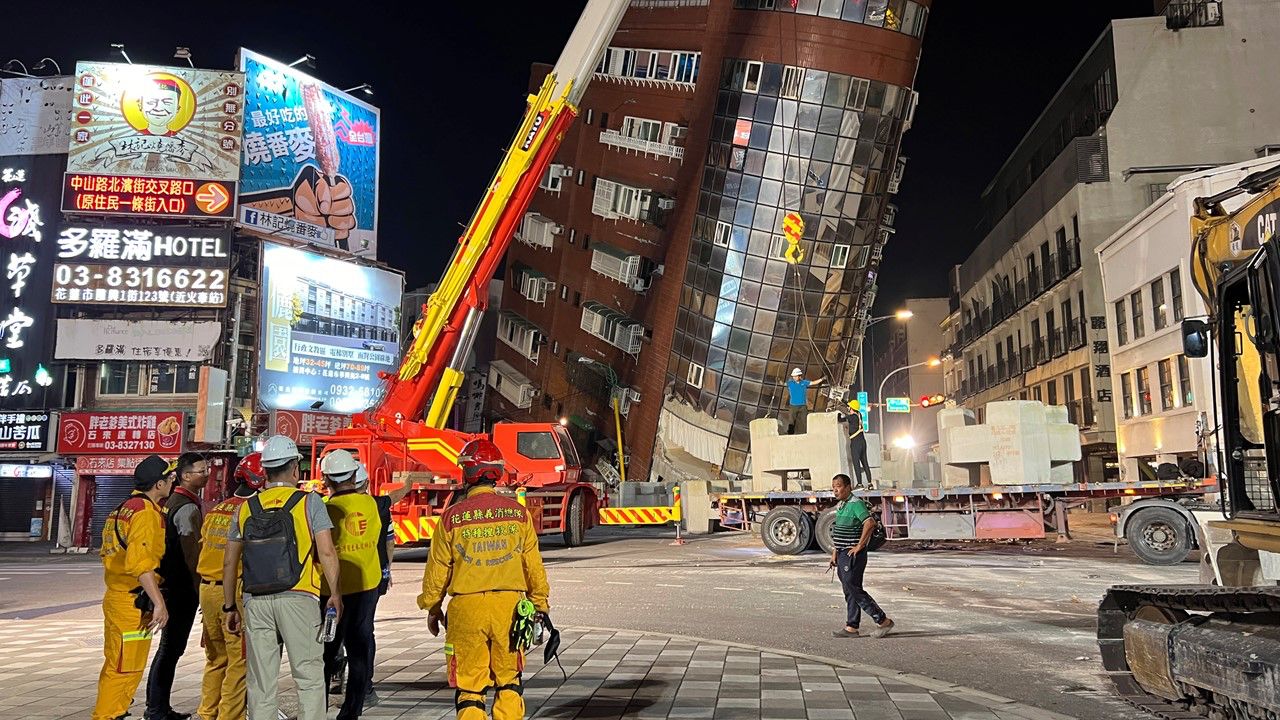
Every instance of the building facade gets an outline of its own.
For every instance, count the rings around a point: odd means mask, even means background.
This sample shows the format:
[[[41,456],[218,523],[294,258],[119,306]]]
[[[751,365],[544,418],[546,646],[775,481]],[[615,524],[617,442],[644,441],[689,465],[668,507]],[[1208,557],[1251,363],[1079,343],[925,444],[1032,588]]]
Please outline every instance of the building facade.
[[[1157,465],[1170,462],[1185,468],[1187,460],[1212,465],[1212,434],[1202,442],[1197,427],[1209,431],[1218,424],[1212,398],[1212,370],[1210,358],[1189,359],[1182,353],[1180,322],[1186,317],[1206,316],[1209,310],[1192,283],[1189,229],[1195,199],[1228,190],[1249,174],[1275,165],[1280,159],[1270,157],[1183,176],[1169,185],[1168,191],[1098,248],[1105,302],[1111,309],[1108,325],[1112,373],[1119,386],[1113,402],[1122,479],[1135,481],[1153,478]],[[1230,210],[1244,203],[1248,195],[1227,202]]]
[[[610,400],[617,398],[630,479],[734,478],[749,472],[749,421],[778,414],[786,375],[794,365],[843,385],[856,362],[851,362],[891,213],[887,200],[902,172],[897,147],[915,106],[913,80],[928,6],[910,2],[873,2],[864,4],[729,2],[704,3],[634,2],[598,69],[575,130],[569,133],[509,252],[497,358],[490,373],[495,418],[565,419],[581,446],[610,462],[615,427]],[[804,261],[792,266],[783,258],[782,219],[791,211],[804,219]]]
[[[938,359],[944,347],[943,324],[949,313],[948,298],[913,298],[905,301],[900,309],[912,312],[907,321],[881,323],[872,333],[877,335],[877,346],[886,350],[877,353],[869,368],[869,389],[872,404],[884,404],[887,397],[908,398],[911,411],[904,413],[875,410],[872,414],[872,430],[880,434],[882,442],[889,445],[909,439],[909,446],[927,448],[938,443],[936,415],[942,404],[922,404],[921,399],[944,394],[943,367],[928,364],[933,360]],[[881,430],[874,424],[883,416],[884,426]]]
[[[1163,16],[1113,21],[1073,72],[985,190],[982,199],[981,244],[959,269],[955,291],[960,297],[958,317],[952,317],[955,399],[981,413],[988,401],[1027,398],[1067,407],[1069,419],[1081,427],[1083,450],[1082,477],[1095,481],[1118,477],[1114,404],[1121,389],[1112,368],[1107,328],[1112,309],[1105,302],[1096,248],[1162,193],[1169,182],[1184,172],[1249,159],[1275,139],[1274,129],[1260,119],[1278,108],[1280,95],[1255,92],[1264,79],[1254,62],[1278,48],[1274,33],[1280,20],[1271,1],[1234,3],[1222,12],[1185,13],[1185,3],[1169,4]],[[1223,67],[1240,68],[1239,73],[1221,73]],[[1187,103],[1189,97],[1205,98],[1205,102]],[[1190,3],[1207,8],[1218,3]]]

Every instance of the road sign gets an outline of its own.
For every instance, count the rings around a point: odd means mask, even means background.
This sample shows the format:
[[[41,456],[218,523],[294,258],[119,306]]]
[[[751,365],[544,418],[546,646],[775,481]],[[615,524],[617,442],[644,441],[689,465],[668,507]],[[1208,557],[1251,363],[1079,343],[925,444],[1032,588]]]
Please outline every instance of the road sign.
[[[886,406],[886,411],[892,413],[909,413],[911,404],[909,398],[905,397],[890,397],[885,399]]]
[[[862,427],[866,429],[869,425],[869,400],[868,393],[864,391],[857,392],[858,410],[862,418]]]

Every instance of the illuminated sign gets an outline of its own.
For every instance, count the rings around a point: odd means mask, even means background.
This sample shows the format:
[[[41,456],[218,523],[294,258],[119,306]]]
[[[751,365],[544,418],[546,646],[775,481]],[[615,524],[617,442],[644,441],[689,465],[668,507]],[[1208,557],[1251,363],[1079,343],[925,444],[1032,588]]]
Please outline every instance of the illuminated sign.
[[[239,174],[241,137],[244,107],[244,76],[240,72],[97,62],[79,62],[76,68],[68,166],[70,174],[95,174],[173,178],[197,181],[197,185],[208,181],[235,182]],[[77,210],[101,212],[101,208],[81,208]]]
[[[53,416],[46,410],[32,412],[0,412],[0,450],[31,451],[29,450],[45,451],[51,449],[51,423]],[[6,474],[6,468],[18,468],[20,472],[27,472],[23,468],[37,469],[41,466],[11,465],[0,465],[0,477],[48,477],[51,475]]]
[[[100,175],[67,173],[63,189],[62,210],[67,213],[86,214],[132,215],[169,218],[229,219],[234,217],[235,182],[192,180],[177,178],[160,178],[131,175]]]
[[[44,408],[61,403],[61,367],[52,364],[53,314],[49,299],[55,237],[62,218],[55,208],[66,156],[54,155],[0,157],[0,359],[0,412],[22,409]]]
[[[887,412],[894,413],[909,413],[911,405],[909,398],[903,397],[889,397],[885,399],[885,408]]]
[[[53,265],[52,300],[57,303],[170,306],[224,307],[228,298],[230,230],[178,225],[150,226],[127,224],[91,225],[73,224],[65,227],[58,233],[56,258]]]
[[[4,463],[0,463],[0,477],[5,478],[40,479],[46,479],[53,477],[53,468],[49,465],[39,465]],[[0,445],[3,445],[3,441],[0,441]]]
[[[247,229],[256,230],[276,238],[297,240],[327,247],[334,247],[334,229],[305,222],[289,217],[253,208],[241,206],[239,226]]]
[[[185,430],[185,414],[180,412],[131,413],[123,412],[76,412],[62,414],[58,435],[57,452],[64,454],[159,454],[173,457],[181,452]]]
[[[399,311],[404,278],[397,274],[270,243],[264,245],[261,331],[259,358],[259,401],[269,409],[304,410],[321,401],[323,410],[342,414],[360,412],[375,402],[383,385],[379,373],[397,370],[400,346]]]
[[[350,425],[350,416],[343,414],[307,411],[277,410],[272,411],[270,417],[270,433],[283,435],[292,439],[300,446],[309,446],[316,437],[330,435]]]
[[[239,205],[294,219],[332,231],[332,236],[305,241],[371,258],[376,257],[380,120],[379,109],[282,63],[242,48],[239,52],[239,67],[245,74],[244,142]]]

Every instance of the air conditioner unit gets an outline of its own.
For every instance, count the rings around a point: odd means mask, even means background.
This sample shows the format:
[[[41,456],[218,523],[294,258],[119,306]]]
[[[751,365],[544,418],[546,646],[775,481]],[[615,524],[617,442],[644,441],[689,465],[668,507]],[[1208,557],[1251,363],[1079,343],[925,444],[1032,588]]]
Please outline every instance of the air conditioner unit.
[[[688,128],[683,126],[678,126],[672,129],[670,137],[673,139],[678,139],[686,137],[688,133]]]
[[[558,289],[557,283],[553,281],[547,280],[545,282],[545,286],[548,292],[552,292]]]
[[[659,276],[663,275],[665,268],[665,264],[657,264],[652,273],[653,276]]]
[[[648,289],[648,283],[643,279],[635,279],[630,284],[631,289],[636,292],[643,292]]]
[[[559,173],[560,177],[570,177],[573,175],[574,171],[572,167],[565,166],[560,168]]]
[[[551,233],[554,235],[561,235],[564,230],[564,226],[559,224],[553,224],[551,227]]]
[[[674,208],[675,199],[671,198],[662,197],[657,200],[657,207],[662,210],[670,210]]]
[[[641,399],[641,395],[639,391],[633,388],[628,388],[627,392],[630,398],[630,402],[638,404]]]

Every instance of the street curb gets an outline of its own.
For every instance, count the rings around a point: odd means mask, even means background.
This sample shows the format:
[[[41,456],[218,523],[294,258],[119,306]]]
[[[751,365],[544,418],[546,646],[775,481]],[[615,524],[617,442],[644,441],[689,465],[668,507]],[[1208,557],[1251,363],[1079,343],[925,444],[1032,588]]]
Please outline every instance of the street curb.
[[[857,671],[878,677],[892,679],[918,686],[924,689],[953,695],[988,708],[1029,720],[1078,720],[1072,716],[1062,714],[1023,704],[1012,699],[921,675],[865,664],[848,662],[832,658],[742,643],[672,633],[589,626],[574,626],[573,629],[591,632],[624,633],[659,636],[672,639],[730,647],[790,657]]]

